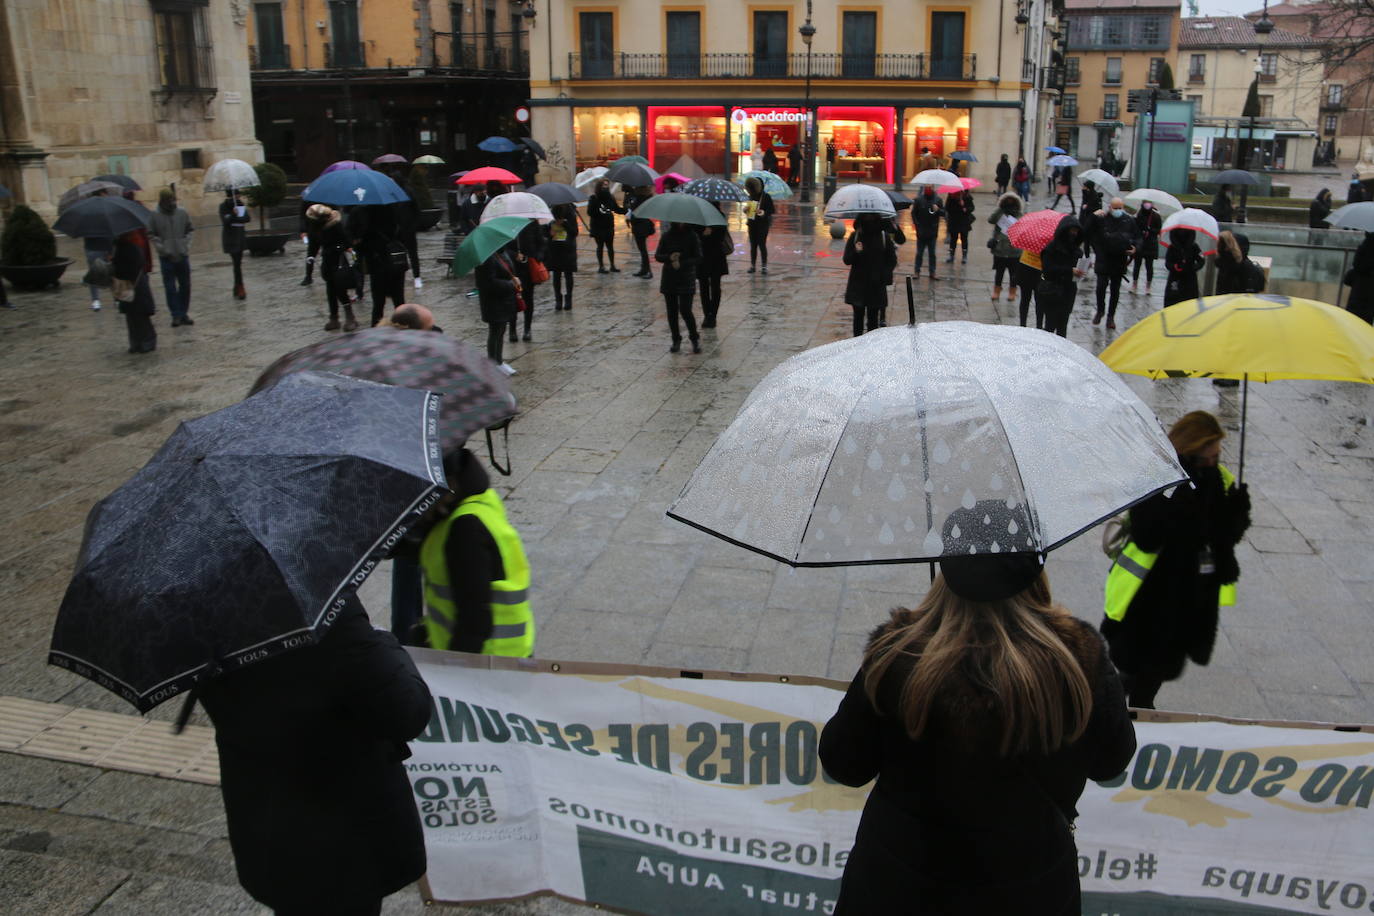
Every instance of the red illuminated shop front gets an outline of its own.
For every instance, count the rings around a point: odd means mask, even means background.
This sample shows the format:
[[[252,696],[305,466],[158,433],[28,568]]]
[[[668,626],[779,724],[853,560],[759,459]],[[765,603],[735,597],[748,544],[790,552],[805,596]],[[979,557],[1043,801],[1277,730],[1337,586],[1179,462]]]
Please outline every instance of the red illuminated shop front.
[[[817,143],[824,156],[827,172],[839,178],[877,182],[893,182],[894,168],[895,108],[880,106],[822,106],[817,109]]]
[[[726,119],[724,106],[650,106],[647,110],[648,159],[652,168],[661,173],[677,170],[691,172],[691,163],[695,163],[699,171],[717,175],[725,172]]]

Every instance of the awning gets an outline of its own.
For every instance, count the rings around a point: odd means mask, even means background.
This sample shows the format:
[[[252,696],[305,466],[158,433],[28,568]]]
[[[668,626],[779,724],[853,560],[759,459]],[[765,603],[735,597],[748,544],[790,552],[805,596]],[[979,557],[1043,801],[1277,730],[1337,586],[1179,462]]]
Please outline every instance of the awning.
[[[1124,128],[1124,123],[1119,120],[1101,120],[1093,122],[1093,126],[1097,128]]]
[[[1313,130],[1276,130],[1274,135],[1281,137],[1317,138],[1318,134]]]

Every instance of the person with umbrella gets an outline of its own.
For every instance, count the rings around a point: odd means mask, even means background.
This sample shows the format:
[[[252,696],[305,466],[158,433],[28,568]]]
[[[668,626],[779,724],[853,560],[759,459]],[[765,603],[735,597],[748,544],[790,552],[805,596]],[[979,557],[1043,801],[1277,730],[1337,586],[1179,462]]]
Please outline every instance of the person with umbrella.
[[[1197,243],[1195,230],[1188,228],[1175,228],[1170,230],[1168,250],[1165,257],[1166,283],[1163,300],[1164,307],[1199,297],[1197,273],[1205,264],[1205,260]]]
[[[1039,554],[945,557],[927,595],[914,610],[898,608],[871,634],[859,669],[820,737],[819,756],[826,773],[841,784],[858,787],[874,780],[841,881],[836,912],[1079,914],[1082,908],[1077,851],[1073,839],[1075,805],[1089,779],[1105,780],[1120,774],[1135,754],[1136,738],[1118,678],[1099,636],[1053,599]],[[972,530],[985,514],[982,505],[959,512],[957,529]]]
[[[765,190],[762,178],[750,177],[745,182],[745,191],[749,198],[744,204],[744,209],[750,252],[750,264],[749,273],[755,273],[757,263],[761,258],[763,275],[768,273],[768,253],[767,242],[775,207],[773,197]]]
[[[1102,192],[1098,190],[1095,182],[1087,179],[1083,184],[1078,212],[1080,225],[1087,227],[1090,221],[1088,217],[1103,209]]]
[[[110,260],[112,277],[114,281],[113,294],[120,312],[125,316],[130,354],[152,353],[157,347],[157,334],[150,317],[155,313],[155,304],[149,280],[151,258],[139,237],[143,230],[133,229],[116,237]]]
[[[520,311],[528,307],[522,296],[524,287],[513,263],[517,253],[516,243],[512,241],[492,254],[474,269],[481,319],[488,327],[486,352],[488,357],[510,376],[516,372],[503,358],[503,343],[508,325],[513,325]]]
[[[1128,525],[1129,539],[1111,568],[1105,587],[1105,615],[1100,628],[1110,647],[1111,659],[1122,673],[1130,706],[1152,709],[1162,683],[1180,677],[1188,660],[1206,666],[1213,650],[1221,606],[1235,604],[1235,586],[1240,574],[1235,549],[1251,523],[1249,492],[1219,460],[1221,441],[1226,434],[1215,417],[1204,411],[1193,411],[1180,418],[1167,433],[1191,482],[1168,495],[1157,494],[1131,508]]]
[[[704,329],[715,328],[721,300],[721,279],[729,273],[729,256],[734,252],[734,243],[726,225],[696,227],[702,251],[702,258],[696,269],[701,299],[703,318],[700,326]],[[721,210],[721,205],[718,201],[714,206]]]
[[[947,236],[949,251],[946,263],[953,263],[956,249],[961,241],[963,246],[962,263],[967,263],[968,255],[968,234],[974,219],[975,204],[971,192],[967,189],[957,192],[952,192],[947,195],[946,212]],[[951,160],[956,163],[960,160]]]
[[[770,145],[766,147],[763,155],[762,164],[763,170],[776,174],[778,172],[779,160],[771,143]]]
[[[1000,155],[1000,159],[995,168],[995,177],[996,191],[999,197],[1007,193],[1008,187],[1011,181],[1012,173],[1012,167],[1009,161],[1008,153]]]
[[[1141,202],[1140,207],[1135,217],[1136,224],[1140,239],[1132,259],[1132,293],[1138,292],[1138,281],[1143,265],[1147,279],[1147,291],[1153,281],[1153,263],[1158,256],[1160,235],[1162,228],[1162,219],[1151,201],[1146,200]]]
[[[1022,253],[1008,238],[1007,233],[1022,216],[1022,202],[1017,194],[1002,193],[997,209],[988,218],[987,222],[993,226],[993,237],[990,242],[993,257],[994,273],[993,302],[1001,297],[1004,274],[1009,285],[1006,301],[1014,301],[1017,297],[1017,265]],[[1020,315],[1020,326],[1026,326],[1029,300],[1022,304]]]
[[[701,353],[698,329],[692,310],[692,302],[695,292],[697,266],[702,261],[702,246],[692,226],[674,221],[660,239],[654,258],[663,265],[660,283],[660,291],[664,297],[672,341],[670,353],[678,353],[681,348],[680,318],[686,325],[693,353]]]
[[[346,226],[355,250],[360,254],[368,276],[372,301],[371,326],[378,325],[385,315],[387,299],[391,300],[394,308],[404,303],[404,282],[410,256],[400,238],[394,207],[385,205],[353,206],[347,216]]]
[[[937,281],[935,247],[938,236],[940,222],[945,213],[933,186],[926,186],[921,195],[912,203],[911,216],[916,236],[916,249],[914,275],[919,276],[925,254],[929,256],[929,278]]]
[[[853,319],[852,336],[858,337],[867,331],[877,330],[887,302],[888,288],[892,285],[897,259],[896,245],[888,228],[891,221],[876,213],[862,213],[856,217],[843,254],[843,262],[850,268],[845,290],[845,302],[851,306]]]
[[[225,190],[225,198],[221,203],[218,210],[220,222],[222,227],[221,240],[222,251],[230,256],[233,272],[233,297],[240,300],[246,299],[246,290],[244,284],[242,269],[242,259],[245,246],[245,225],[251,221],[245,202],[236,189]]]
[[[1071,166],[1065,165],[1057,167],[1057,175],[1051,179],[1054,184],[1055,198],[1049,209],[1056,210],[1060,199],[1066,198],[1069,206],[1069,212],[1073,214],[1075,206],[1072,195],[1072,187],[1073,175]]]
[[[627,221],[629,226],[641,259],[641,269],[631,276],[637,278],[652,279],[652,272],[647,244],[647,239],[658,231],[652,220],[636,218],[634,213],[635,209],[653,197],[652,187],[646,186],[639,187],[629,188],[625,191],[622,210],[627,214]]]
[[[1309,228],[1316,229],[1324,229],[1329,228],[1328,218],[1332,209],[1332,195],[1330,189],[1324,188],[1318,192],[1309,207]]]
[[[800,146],[795,140],[788,149],[787,153],[788,167],[788,184],[795,187],[799,186],[801,179],[802,161],[803,157]]]
[[[308,259],[320,263],[320,274],[325,283],[329,318],[323,330],[332,331],[340,329],[339,310],[342,303],[345,319],[342,327],[347,333],[356,330],[358,325],[353,309],[354,291],[357,281],[356,269],[351,264],[352,241],[340,213],[324,204],[313,204],[306,211],[309,238]]]
[[[1115,314],[1119,301],[1121,284],[1124,279],[1129,261],[1134,256],[1140,241],[1136,223],[1125,210],[1123,201],[1119,196],[1111,199],[1107,210],[1094,212],[1090,218],[1088,236],[1095,254],[1094,264],[1096,275],[1096,310],[1092,323],[1100,324],[1105,312],[1108,330],[1116,329]]]
[[[529,146],[522,144],[517,154],[517,170],[525,187],[529,188],[536,184],[539,167],[537,156]]]
[[[1083,241],[1081,228],[1076,218],[1070,214],[1059,221],[1052,240],[1041,253],[1041,277],[1036,292],[1037,307],[1043,312],[1044,322],[1043,329],[1064,338],[1067,333],[1067,326],[1077,293],[1076,279],[1083,276],[1085,272],[1077,267]]]
[[[1356,251],[1350,268],[1343,279],[1343,284],[1351,287],[1351,291],[1346,303],[1346,309],[1367,322],[1374,324],[1374,232],[1366,232],[1364,240]]]
[[[86,259],[89,270],[94,270],[97,262],[110,260],[114,246],[114,239],[109,237],[92,236],[83,238],[83,253]],[[101,288],[93,284],[87,286],[91,297],[90,310],[95,311],[101,311],[102,305],[100,300]],[[91,196],[105,196],[111,194],[111,191],[100,191]]]
[[[1211,204],[1211,215],[1219,222],[1229,222],[1234,221],[1235,214],[1234,207],[1229,195],[1229,184],[1220,184]]]
[[[1018,157],[1018,161],[1012,173],[1012,180],[1017,192],[1021,196],[1023,203],[1028,203],[1031,178],[1031,172],[1024,157]]]
[[[579,230],[579,222],[573,203],[556,204],[552,209],[554,220],[545,226],[547,262],[554,293],[556,311],[572,309],[573,275],[578,270],[576,242]]]
[[[597,178],[594,191],[587,205],[590,233],[595,243],[599,274],[620,272],[615,263],[614,241],[615,237],[615,227],[614,216],[618,214],[625,215],[626,209],[617,203],[610,190],[611,182],[604,178]]]
[[[189,315],[191,285],[191,270],[189,260],[189,245],[193,227],[189,213],[178,205],[175,191],[169,187],[160,190],[158,207],[150,216],[149,231],[150,239],[158,254],[168,308],[171,313],[172,327],[195,324]]]
[[[470,194],[463,198],[459,208],[459,229],[464,234],[471,233],[480,223],[482,213],[488,201],[488,190],[486,186],[480,185],[472,187]]]
[[[513,262],[514,269],[521,282],[521,293],[525,306],[522,338],[517,337],[517,317],[512,316],[509,326],[509,340],[514,343],[519,339],[529,343],[532,339],[532,322],[535,305],[535,283],[533,279],[532,261],[544,262],[546,258],[546,236],[543,228],[535,219],[530,219],[516,238],[516,252]]]

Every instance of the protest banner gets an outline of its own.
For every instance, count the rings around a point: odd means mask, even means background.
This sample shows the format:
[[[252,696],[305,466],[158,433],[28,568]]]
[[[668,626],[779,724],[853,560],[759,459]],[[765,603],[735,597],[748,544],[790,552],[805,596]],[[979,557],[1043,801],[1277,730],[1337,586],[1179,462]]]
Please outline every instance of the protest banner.
[[[428,901],[457,903],[513,899],[543,893],[649,916],[831,912],[867,791],[829,782],[816,758],[819,735],[846,685],[824,679],[688,672],[631,666],[502,659],[412,650],[435,699],[430,728],[414,742],[407,768],[425,830],[430,869],[422,887]],[[1138,751],[1123,775],[1103,785],[1090,782],[1079,804],[1076,838],[1086,914],[1374,913],[1374,735],[1372,731],[1147,713],[1137,725]]]

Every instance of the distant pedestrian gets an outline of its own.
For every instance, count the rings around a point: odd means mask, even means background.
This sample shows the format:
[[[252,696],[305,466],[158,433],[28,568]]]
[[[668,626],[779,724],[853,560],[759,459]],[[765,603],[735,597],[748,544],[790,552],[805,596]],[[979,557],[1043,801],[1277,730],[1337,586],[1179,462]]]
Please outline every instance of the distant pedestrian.
[[[1089,217],[1098,211],[1104,209],[1102,193],[1091,179],[1083,182],[1078,213],[1080,225],[1086,228],[1089,223]]]
[[[937,168],[939,164],[936,158],[933,154],[930,148],[927,146],[921,148],[921,155],[918,161],[919,170],[923,171]]]
[[[1031,179],[1031,172],[1024,158],[1019,158],[1016,166],[1012,173],[1012,180],[1017,193],[1021,196],[1023,202],[1028,204]]]
[[[916,239],[916,249],[914,275],[919,276],[925,255],[929,255],[929,279],[934,280],[940,279],[936,276],[936,258],[935,249],[940,223],[945,214],[945,210],[932,186],[926,186],[922,194],[915,199],[911,210]]]
[[[385,316],[387,299],[391,300],[394,309],[404,302],[404,281],[409,262],[409,254],[400,239],[395,212],[390,206],[355,206],[349,214],[345,225],[354,242],[354,246],[366,268],[372,301],[371,326],[377,326]]]
[[[1135,217],[1140,240],[1132,260],[1132,293],[1137,292],[1140,273],[1143,265],[1147,280],[1147,291],[1152,283],[1154,263],[1158,256],[1160,234],[1162,230],[1162,220],[1159,213],[1150,201],[1143,201]]]
[[[526,188],[533,187],[537,182],[537,175],[539,168],[538,159],[530,147],[522,144],[522,148],[518,155],[518,172]]]
[[[1003,153],[995,169],[996,192],[1000,196],[1006,193],[1012,177],[1012,167],[1009,161],[1008,154]]]
[[[1059,201],[1066,198],[1068,202],[1070,214],[1074,213],[1075,207],[1072,192],[1072,183],[1073,177],[1072,168],[1068,166],[1059,167],[1058,176],[1054,180],[1055,184],[1054,188],[1055,198],[1049,209],[1053,210],[1057,208]]]
[[[114,247],[114,240],[109,237],[86,237],[82,239],[83,245],[83,253],[86,259],[88,270],[93,270],[97,261],[109,261]],[[91,297],[90,310],[95,311],[101,311],[102,307],[100,298],[101,292],[101,287],[94,285],[87,285]],[[103,191],[91,196],[108,196],[108,191]]]
[[[1359,178],[1357,173],[1353,174],[1348,186],[1347,199],[1347,203],[1356,203],[1365,201],[1371,199],[1364,184]]]
[[[149,237],[158,254],[167,303],[173,327],[195,324],[189,313],[191,289],[191,270],[189,258],[190,239],[194,228],[189,213],[178,205],[175,192],[168,187],[160,192],[158,207],[150,216]]]
[[[355,331],[359,327],[352,307],[359,278],[353,261],[352,242],[341,215],[337,210],[322,204],[313,204],[306,212],[309,228],[308,258],[319,264],[321,277],[324,282],[329,316],[324,331],[340,330],[340,306],[342,305],[346,319],[342,326],[345,332]]]
[[[301,242],[307,245],[308,252],[310,245],[309,233],[310,229],[310,223],[307,213],[312,204],[302,199],[300,203],[298,229]],[[305,274],[299,286],[306,287],[313,285],[313,276],[316,264],[314,258],[308,254],[305,261]]]
[[[1232,222],[1235,218],[1235,211],[1229,193],[1229,185],[1221,184],[1211,203],[1211,215],[1219,222]]]
[[[760,144],[755,146],[751,154],[751,166],[753,171],[764,171],[765,155],[763,146]]]
[[[697,268],[697,273],[703,316],[701,329],[715,328],[722,297],[721,278],[729,273],[729,256],[734,252],[734,243],[727,226],[699,226],[698,233],[702,251],[702,258]]]
[[[1090,235],[1094,256],[1094,267],[1096,274],[1096,311],[1092,322],[1095,326],[1101,322],[1105,312],[1107,330],[1116,329],[1115,316],[1120,296],[1120,289],[1131,258],[1135,255],[1139,242],[1139,233],[1134,219],[1125,211],[1122,199],[1117,197],[1111,200],[1107,209],[1092,214]]]
[[[1066,337],[1068,322],[1077,293],[1076,279],[1084,276],[1085,271],[1078,267],[1082,244],[1082,230],[1075,216],[1065,216],[1059,223],[1052,240],[1041,253],[1042,274],[1036,293],[1036,299],[1043,316],[1044,330]]]
[[[1036,296],[1036,291],[1042,276],[1042,261],[1039,253],[1023,250],[1018,261],[1015,274],[1020,287],[1020,296],[1019,311],[1021,326],[1026,326],[1029,309],[1033,304],[1035,309],[1035,327],[1042,330],[1044,326],[1044,312]]]
[[[602,178],[596,181],[594,191],[587,204],[590,233],[595,243],[599,274],[620,272],[615,263],[615,214],[625,214],[625,208],[619,205],[611,193],[609,180]]]
[[[1047,177],[1048,184],[1047,193],[1054,193],[1057,187],[1061,182],[1060,177],[1063,170],[1062,166],[1053,166]]]
[[[577,257],[577,237],[579,233],[579,221],[572,204],[561,204],[552,208],[554,219],[545,227],[546,239],[546,266],[549,271],[555,299],[555,311],[572,310],[573,276],[578,270]]]
[[[1216,271],[1216,277],[1214,293],[1220,295],[1244,292],[1246,286],[1245,269],[1246,257],[1239,246],[1239,236],[1230,230],[1224,230],[1219,234],[1217,250],[1214,259]]]
[[[993,226],[990,244],[993,256],[994,277],[993,300],[999,299],[1002,292],[1004,275],[1008,283],[1007,302],[1017,299],[1018,277],[1017,265],[1022,252],[1012,244],[1007,234],[1021,217],[1023,211],[1021,199],[1015,194],[1004,193],[998,203],[998,207],[988,218],[987,222]],[[1023,306],[1020,316],[1020,325],[1026,327],[1027,311]]]
[[[408,256],[414,290],[422,289],[421,264],[418,253],[418,225],[420,217],[420,209],[412,194],[408,182],[403,181],[398,167],[393,177],[407,196],[407,200],[392,204],[391,208],[396,228],[396,238],[404,247]]]
[[[856,337],[879,327],[893,280],[897,259],[896,245],[889,229],[890,222],[877,214],[862,214],[856,218],[843,253],[843,262],[850,268],[845,290],[845,302],[851,306],[853,315],[852,336]]]
[[[512,264],[517,249],[513,242],[493,254],[475,269],[474,276],[479,296],[480,317],[488,327],[486,351],[489,358],[508,374],[515,374],[513,368],[503,360],[503,348],[506,329],[525,306],[521,294],[521,283]]]
[[[115,241],[110,259],[113,284],[112,292],[118,308],[125,318],[130,354],[152,353],[157,347],[157,334],[151,318],[155,311],[155,304],[149,279],[149,256],[140,243],[138,229],[119,236]]]
[[[652,188],[647,187],[627,189],[624,196],[623,209],[627,216],[627,221],[640,256],[640,270],[631,276],[638,278],[651,279],[653,275],[647,243],[648,238],[658,231],[652,219],[636,218],[634,211],[653,196]]]
[[[1110,647],[1111,659],[1121,672],[1129,705],[1152,710],[1162,683],[1180,677],[1188,659],[1201,666],[1210,662],[1219,620],[1219,606],[1235,604],[1235,586],[1240,574],[1235,549],[1251,523],[1249,491],[1219,462],[1220,444],[1225,433],[1214,415],[1196,410],[1176,421],[1167,434],[1192,485],[1177,487],[1168,495],[1159,492],[1129,511],[1129,540],[1109,572],[1105,590],[1105,615],[1100,628]]]
[[[1309,206],[1309,228],[1316,229],[1324,229],[1329,228],[1328,218],[1332,209],[1332,195],[1329,189],[1322,188],[1318,193]]]
[[[230,255],[233,272],[233,296],[240,300],[247,299],[242,270],[242,259],[246,243],[246,235],[244,227],[251,220],[245,202],[235,189],[226,191],[226,197],[219,207],[219,216],[222,228],[221,237],[221,245],[223,252]]]
[[[962,263],[968,263],[968,235],[974,219],[975,203],[970,191],[964,190],[947,195],[946,211],[947,241],[950,252],[945,263],[953,263],[956,249],[962,242]]]
[[[1351,267],[1343,279],[1344,285],[1350,286],[1351,290],[1346,303],[1346,308],[1367,322],[1374,324],[1374,232],[1367,232],[1363,241],[1356,251]]]
[[[481,216],[488,202],[488,196],[486,188],[480,186],[472,188],[471,193],[463,198],[459,208],[459,231],[467,235],[475,230],[480,223]]]
[[[695,294],[696,270],[702,256],[700,241],[693,227],[680,223],[671,223],[660,239],[655,254],[656,260],[664,265],[661,272],[660,291],[664,297],[672,341],[670,353],[679,353],[681,346],[680,318],[686,326],[694,354],[701,352],[698,330],[692,310],[692,301]]]
[[[1205,260],[1195,240],[1195,230],[1178,228],[1170,230],[1169,246],[1165,258],[1166,282],[1162,305],[1167,306],[1199,297],[1197,273],[1204,265]]]
[[[546,237],[542,227],[531,219],[516,238],[517,252],[514,263],[516,274],[521,279],[523,299],[525,303],[522,340],[526,342],[532,341],[532,324],[536,303],[537,285],[534,278],[533,261],[545,263],[547,255]],[[509,340],[514,343],[517,339],[517,321],[514,317],[509,324]]]
[[[795,141],[787,150],[788,170],[788,184],[796,188],[801,181],[803,155],[799,144]]]
[[[779,160],[773,147],[770,144],[765,150],[763,158],[763,169],[768,172],[777,174],[779,166]]]
[[[767,242],[773,214],[775,209],[773,198],[764,188],[763,182],[758,177],[751,177],[746,180],[745,189],[749,199],[744,205],[747,232],[750,249],[750,274],[755,272],[758,261],[762,260],[762,271],[765,276],[768,272],[768,249]]]

